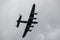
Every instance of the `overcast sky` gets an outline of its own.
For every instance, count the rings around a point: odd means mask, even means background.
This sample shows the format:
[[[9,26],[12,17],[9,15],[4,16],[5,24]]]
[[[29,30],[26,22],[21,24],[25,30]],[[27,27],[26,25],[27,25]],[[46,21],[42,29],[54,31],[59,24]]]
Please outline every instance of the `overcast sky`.
[[[0,0],[0,40],[60,40],[60,0]],[[22,23],[19,25],[19,28],[16,27],[17,23],[16,21],[18,20],[19,16],[20,13],[22,16],[22,20],[28,20],[31,10],[32,6],[35,2],[36,5],[36,9],[35,12],[39,14],[35,16],[37,18],[36,22],[37,20],[38,24],[34,24],[34,28],[30,28],[33,30],[30,32],[28,32],[26,36],[24,37],[26,38],[22,38],[23,33],[26,26],[26,24]]]

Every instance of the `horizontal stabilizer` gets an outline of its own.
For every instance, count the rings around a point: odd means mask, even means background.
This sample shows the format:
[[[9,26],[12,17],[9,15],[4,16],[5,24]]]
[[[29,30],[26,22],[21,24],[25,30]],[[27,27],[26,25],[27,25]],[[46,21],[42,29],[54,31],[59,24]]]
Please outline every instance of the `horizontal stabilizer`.
[[[18,22],[20,22],[22,17],[21,14],[19,18],[17,21]]]

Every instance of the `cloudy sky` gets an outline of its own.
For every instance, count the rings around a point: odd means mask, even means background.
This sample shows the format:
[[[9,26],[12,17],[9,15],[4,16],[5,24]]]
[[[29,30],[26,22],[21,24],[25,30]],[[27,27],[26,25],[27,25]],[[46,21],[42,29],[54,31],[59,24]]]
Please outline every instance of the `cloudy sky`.
[[[0,40],[60,40],[60,0],[0,0]],[[22,38],[23,33],[26,26],[26,24],[22,23],[19,25],[19,28],[16,27],[16,23],[17,25],[16,21],[18,20],[19,16],[20,13],[22,16],[22,20],[28,20],[29,16],[32,6],[35,2],[36,6],[36,8],[35,12],[39,14],[35,16],[37,19],[36,21],[38,21],[38,24],[35,25],[34,23],[34,28],[30,28],[32,29],[32,32],[28,32],[25,38]]]

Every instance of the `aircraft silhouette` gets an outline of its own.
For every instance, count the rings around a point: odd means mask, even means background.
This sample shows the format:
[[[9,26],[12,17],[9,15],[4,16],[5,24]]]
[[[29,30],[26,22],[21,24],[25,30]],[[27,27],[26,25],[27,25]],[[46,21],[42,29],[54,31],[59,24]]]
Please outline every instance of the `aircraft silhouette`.
[[[32,32],[31,31],[33,30],[30,30],[30,27],[35,27],[30,24],[37,24],[38,22],[32,20],[35,19],[36,20],[38,18],[33,18],[35,17],[33,16],[38,14],[33,12],[35,12],[35,4],[33,4],[32,8],[28,21],[21,21],[22,16],[20,14],[20,16],[17,22],[17,26],[15,27],[19,27],[19,24],[22,23],[27,23],[27,25],[24,32],[22,37],[24,38],[28,31]]]

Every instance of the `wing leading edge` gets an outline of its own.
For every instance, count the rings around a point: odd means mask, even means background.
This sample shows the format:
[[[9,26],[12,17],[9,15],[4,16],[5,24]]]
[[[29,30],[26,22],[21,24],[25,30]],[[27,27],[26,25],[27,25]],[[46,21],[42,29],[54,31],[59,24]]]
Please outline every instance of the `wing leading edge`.
[[[38,14],[33,12],[35,12],[35,4],[33,4],[31,12],[28,20],[27,25],[25,29],[24,33],[22,37],[24,38],[28,31],[32,32],[31,31],[33,30],[30,30],[30,27],[34,27],[30,24],[37,24],[37,22],[35,22],[32,20],[37,18],[34,18],[34,15]]]

